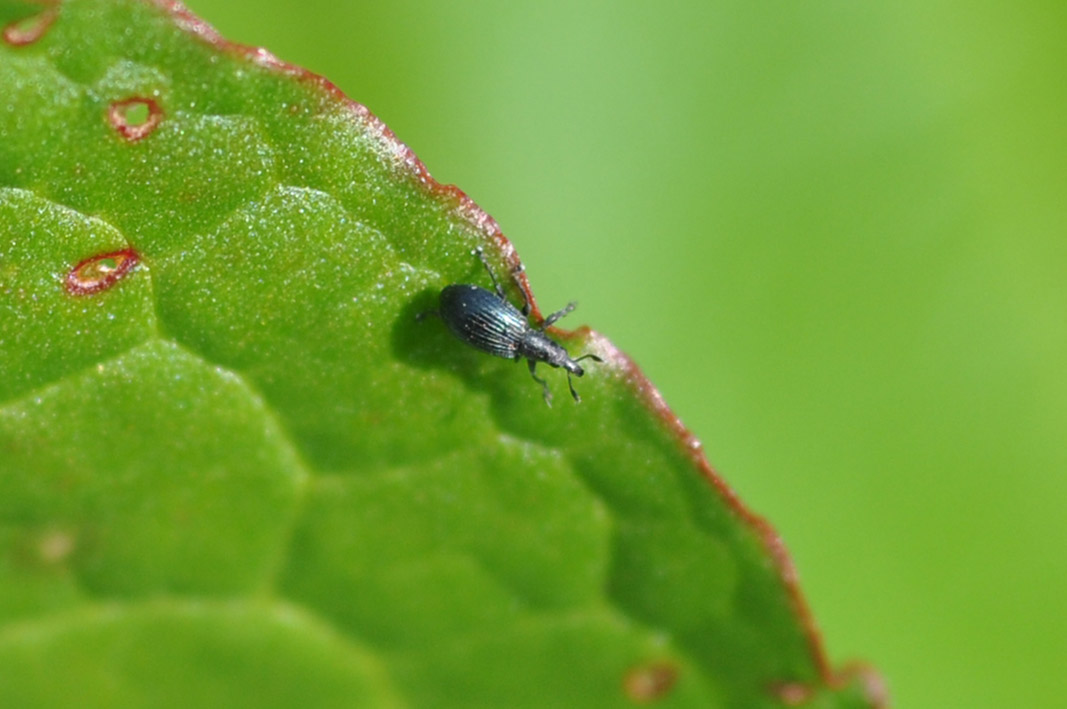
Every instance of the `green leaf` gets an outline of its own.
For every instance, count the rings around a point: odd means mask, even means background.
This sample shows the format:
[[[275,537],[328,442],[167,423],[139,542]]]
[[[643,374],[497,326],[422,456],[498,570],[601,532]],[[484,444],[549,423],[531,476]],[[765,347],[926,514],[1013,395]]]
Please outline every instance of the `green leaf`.
[[[830,673],[776,535],[741,505],[707,466],[700,449],[629,360],[589,329],[557,334],[571,352],[594,352],[606,360],[576,382],[584,401],[572,404],[561,372],[543,371],[557,395],[551,409],[523,367],[483,355],[451,337],[438,320],[417,321],[445,284],[488,280],[471,249],[486,245],[498,274],[519,263],[494,222],[457,190],[440,186],[378,120],[323,81],[261,52],[228,44],[174,2],[71,0],[61,5],[0,1],[0,254],[0,706],[617,706],[651,701],[667,707],[872,706],[879,701],[869,672]]]

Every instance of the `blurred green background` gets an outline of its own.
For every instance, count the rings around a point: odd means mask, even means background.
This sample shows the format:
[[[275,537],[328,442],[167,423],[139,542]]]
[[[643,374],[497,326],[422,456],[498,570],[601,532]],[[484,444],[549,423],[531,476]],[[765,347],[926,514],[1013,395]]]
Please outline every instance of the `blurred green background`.
[[[702,0],[653,4],[640,2],[340,2],[324,0],[189,0],[188,5],[233,40],[266,46],[282,58],[323,74],[378,115],[418,154],[439,181],[458,184],[495,218],[520,252],[543,310],[578,299],[582,306],[564,325],[591,324],[633,356],[704,445],[711,461],[755,510],[773,520],[793,554],[833,661],[863,657],[883,670],[897,707],[1059,707],[1067,690],[1067,475],[1067,41],[1067,4],[1060,2],[743,3]]]

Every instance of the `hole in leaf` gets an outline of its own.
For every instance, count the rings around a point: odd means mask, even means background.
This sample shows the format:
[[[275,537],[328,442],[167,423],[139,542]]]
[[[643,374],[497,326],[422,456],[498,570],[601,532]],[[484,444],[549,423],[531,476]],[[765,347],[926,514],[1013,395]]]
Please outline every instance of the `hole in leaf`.
[[[73,295],[86,295],[95,293],[109,288],[126,275],[136,264],[139,260],[139,254],[131,248],[92,257],[81,262],[68,274],[66,281],[66,289]]]
[[[109,122],[124,138],[131,142],[139,140],[152,133],[161,120],[163,113],[158,103],[154,99],[139,97],[131,97],[111,104],[108,114]]]
[[[649,703],[665,697],[673,687],[677,679],[678,673],[675,665],[665,662],[654,662],[632,668],[626,673],[623,682],[624,690],[628,698],[637,703]]]
[[[125,113],[124,118],[128,126],[142,126],[148,121],[150,113],[149,106],[145,103],[137,102],[129,105]]]
[[[43,10],[33,15],[11,22],[5,26],[2,33],[3,39],[7,44],[14,46],[24,46],[34,43],[44,35],[58,16],[58,7],[54,6]]]

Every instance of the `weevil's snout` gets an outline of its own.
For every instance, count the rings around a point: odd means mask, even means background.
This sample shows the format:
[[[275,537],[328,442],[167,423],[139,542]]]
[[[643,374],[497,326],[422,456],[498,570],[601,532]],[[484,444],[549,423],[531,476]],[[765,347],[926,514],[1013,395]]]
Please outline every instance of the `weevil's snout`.
[[[584,369],[578,363],[579,361],[587,359],[592,359],[593,361],[602,363],[603,361],[599,356],[592,354],[586,354],[575,359],[567,359],[563,364],[567,371],[579,377],[584,376]]]
[[[576,361],[567,359],[563,365],[566,370],[576,376],[581,377],[584,375],[584,370]]]

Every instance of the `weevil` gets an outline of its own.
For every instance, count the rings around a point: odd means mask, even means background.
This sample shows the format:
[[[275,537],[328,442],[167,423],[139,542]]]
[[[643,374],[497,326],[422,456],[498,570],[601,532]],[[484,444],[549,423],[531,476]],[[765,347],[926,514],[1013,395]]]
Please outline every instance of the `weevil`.
[[[585,369],[578,363],[588,358],[601,363],[601,358],[591,353],[572,359],[564,347],[549,337],[545,330],[577,307],[575,302],[550,315],[539,326],[531,326],[528,320],[531,307],[526,291],[520,287],[524,303],[521,311],[508,301],[500,284],[481,248],[473,250],[488,273],[493,286],[493,291],[471,284],[451,284],[442,289],[439,298],[439,309],[425,312],[418,316],[419,321],[429,315],[438,315],[458,339],[488,354],[517,361],[526,358],[531,377],[542,386],[545,401],[550,407],[552,396],[547,381],[536,374],[536,366],[539,362],[566,370],[570,392],[577,403],[581,400],[573,385],[572,376],[582,377]],[[511,275],[514,279],[523,270],[519,266]]]

